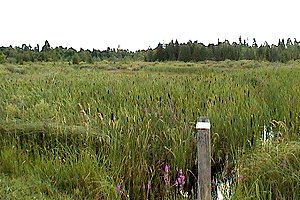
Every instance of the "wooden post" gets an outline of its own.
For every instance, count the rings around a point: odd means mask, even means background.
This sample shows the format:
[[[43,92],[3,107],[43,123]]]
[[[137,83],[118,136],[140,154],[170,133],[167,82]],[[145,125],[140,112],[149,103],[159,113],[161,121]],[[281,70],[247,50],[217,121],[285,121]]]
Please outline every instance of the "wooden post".
[[[196,125],[197,135],[197,154],[198,170],[197,191],[197,200],[211,200],[211,156],[210,135],[210,122],[208,118],[204,117],[200,117]]]

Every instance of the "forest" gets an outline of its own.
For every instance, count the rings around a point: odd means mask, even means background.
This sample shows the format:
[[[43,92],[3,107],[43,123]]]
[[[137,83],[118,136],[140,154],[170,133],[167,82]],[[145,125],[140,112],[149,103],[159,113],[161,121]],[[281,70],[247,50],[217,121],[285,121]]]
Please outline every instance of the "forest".
[[[61,47],[52,47],[48,41],[46,40],[43,46],[36,45],[36,47],[24,44],[20,47],[18,46],[0,47],[0,63],[8,62],[11,63],[23,64],[25,62],[30,62],[51,61],[55,62],[60,61],[66,61],[73,64],[78,64],[82,62],[92,63],[96,61],[108,60],[113,61],[122,60],[145,61],[149,62],[158,61],[174,61],[195,62],[207,60],[217,61],[232,60],[252,60],[261,61],[280,62],[285,63],[292,60],[296,60],[300,58],[300,43],[296,38],[292,39],[279,39],[277,44],[269,44],[265,41],[264,44],[258,45],[254,37],[251,45],[248,41],[240,37],[238,42],[231,42],[227,40],[214,44],[204,45],[203,43],[196,41],[189,41],[185,43],[180,43],[176,40],[168,43],[159,43],[156,48],[153,49],[149,47],[147,50],[139,50],[134,52],[127,49],[111,48],[109,47],[105,50],[99,50],[95,49],[91,50],[81,48],[79,51],[73,48]]]

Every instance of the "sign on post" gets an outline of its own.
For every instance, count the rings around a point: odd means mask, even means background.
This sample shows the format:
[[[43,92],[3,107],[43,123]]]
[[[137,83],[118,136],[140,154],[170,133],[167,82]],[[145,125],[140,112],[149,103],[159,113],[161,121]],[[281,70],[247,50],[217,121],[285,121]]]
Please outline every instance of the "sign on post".
[[[210,122],[208,118],[206,117],[200,117],[196,125],[197,135],[197,154],[198,170],[197,191],[197,200],[211,200],[211,155],[210,134]]]

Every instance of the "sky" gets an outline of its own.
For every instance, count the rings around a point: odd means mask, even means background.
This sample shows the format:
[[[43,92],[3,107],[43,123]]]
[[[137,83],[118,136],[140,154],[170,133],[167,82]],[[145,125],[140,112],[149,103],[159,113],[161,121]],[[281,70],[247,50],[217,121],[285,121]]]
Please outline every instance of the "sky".
[[[1,0],[0,5],[0,46],[19,46],[26,44],[35,47],[38,43],[41,47],[47,39],[52,47],[61,46],[79,50],[80,48],[93,50],[93,48],[103,50],[108,47],[126,49],[133,51],[141,49],[154,48],[160,43],[169,43],[172,39],[177,40],[181,43],[191,41],[202,42],[206,45],[227,39],[231,42],[238,42],[239,36],[247,40],[252,45],[252,39],[256,38],[257,43],[261,44],[265,42],[277,44],[279,38],[296,38],[300,41],[299,14],[299,3],[295,0],[287,0],[283,1],[271,0]]]

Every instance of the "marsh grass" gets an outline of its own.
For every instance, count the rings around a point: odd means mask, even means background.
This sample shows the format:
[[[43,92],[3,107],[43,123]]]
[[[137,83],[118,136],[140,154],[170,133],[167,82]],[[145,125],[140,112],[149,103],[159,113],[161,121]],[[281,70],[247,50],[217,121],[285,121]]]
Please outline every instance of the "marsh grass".
[[[31,146],[31,149],[18,148],[13,146],[12,148],[2,148],[0,160],[1,165],[0,169],[3,174],[17,180],[28,179],[33,183],[32,186],[37,193],[48,198],[52,198],[55,196],[62,198],[68,197],[77,199],[83,197],[89,199],[97,198],[100,199],[108,199],[112,197],[118,198],[115,194],[114,181],[110,178],[114,176],[105,170],[105,159],[96,156],[96,154],[86,149],[77,150],[72,148],[62,147],[62,149],[57,148],[43,154],[34,147]],[[21,196],[23,192],[20,188],[20,192],[11,190],[11,191],[16,193]]]
[[[186,178],[185,193],[195,186],[192,178],[195,174],[195,122],[200,115],[207,115],[212,123],[212,163],[217,172],[226,175],[238,169],[249,179],[237,186],[237,194],[240,200],[242,197],[273,198],[275,191],[278,198],[298,195],[297,191],[275,184],[267,176],[273,176],[291,184],[298,178],[296,173],[286,177],[285,172],[292,172],[294,168],[281,168],[280,173],[269,174],[260,168],[260,178],[252,173],[259,168],[258,161],[267,155],[266,163],[277,163],[277,157],[273,155],[276,148],[282,151],[285,144],[293,144],[297,155],[297,144],[299,129],[300,97],[299,82],[300,68],[293,62],[293,67],[285,66],[273,68],[270,63],[254,63],[250,61],[184,63],[176,62],[156,63],[104,62],[100,63],[71,65],[67,63],[30,63],[22,65],[27,73],[1,73],[0,86],[0,135],[1,164],[0,171],[4,180],[14,188],[24,180],[36,183],[34,187],[37,196],[42,198],[101,199],[165,199],[184,198],[174,186],[177,173],[182,169]],[[272,125],[277,135],[277,144],[270,145],[271,151],[262,148],[260,140],[264,125]],[[164,185],[162,168],[166,164],[170,166],[170,185]],[[2,184],[0,191],[11,198],[15,189],[6,194],[5,188]],[[6,66],[0,64],[0,71],[7,71]],[[20,189],[27,193],[28,189],[26,185]],[[16,195],[22,196],[22,191],[17,191]],[[294,159],[291,163],[299,162]]]
[[[300,162],[299,158],[300,148],[299,142],[283,142],[281,143],[273,143],[265,144],[248,155],[241,159],[242,166],[240,166],[241,170],[241,181],[237,184],[236,199],[244,198],[247,199],[297,199],[300,194],[299,174]]]

